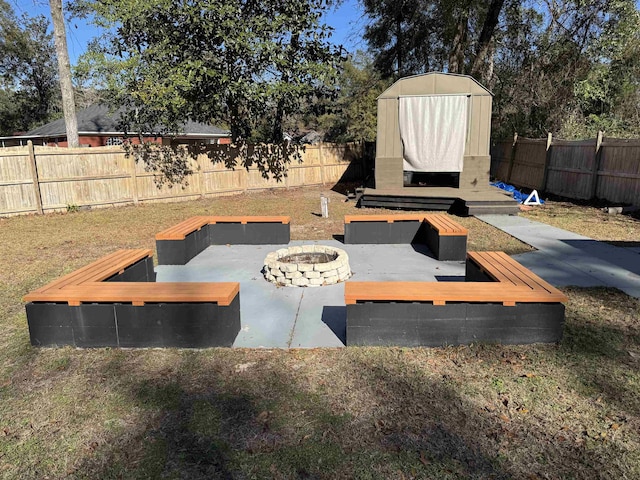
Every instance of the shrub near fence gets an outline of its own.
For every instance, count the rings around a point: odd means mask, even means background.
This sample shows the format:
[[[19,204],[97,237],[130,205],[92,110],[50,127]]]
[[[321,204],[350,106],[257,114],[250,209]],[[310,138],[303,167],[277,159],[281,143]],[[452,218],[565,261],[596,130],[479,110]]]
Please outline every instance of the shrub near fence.
[[[491,149],[491,175],[495,178],[513,185],[541,191],[569,198],[587,200],[596,198],[612,202],[640,205],[640,139],[607,139],[600,133],[597,139],[574,141],[554,139],[551,134],[545,139],[536,139],[522,138],[515,135],[513,141],[501,141],[494,144]]]
[[[65,210],[69,207],[92,206],[92,207],[143,202],[185,200],[273,188],[283,188],[334,183],[340,180],[357,180],[363,176],[364,145],[357,143],[308,145],[302,153],[302,162],[293,161],[289,166],[288,175],[281,182],[271,179],[265,179],[257,168],[253,167],[248,170],[240,166],[230,170],[220,163],[212,163],[207,154],[199,155],[193,166],[195,173],[187,178],[188,185],[158,188],[154,180],[154,172],[146,172],[143,165],[126,156],[122,147],[108,147],[73,149],[54,147],[34,146],[30,143],[27,147],[0,148],[0,216]],[[233,155],[232,147],[212,145],[211,149],[226,149],[229,155]]]

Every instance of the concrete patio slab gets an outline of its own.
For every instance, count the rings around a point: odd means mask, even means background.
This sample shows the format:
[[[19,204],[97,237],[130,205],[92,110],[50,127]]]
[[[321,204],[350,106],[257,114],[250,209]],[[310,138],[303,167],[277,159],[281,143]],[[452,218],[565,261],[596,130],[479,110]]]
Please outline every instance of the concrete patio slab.
[[[307,348],[344,346],[346,327],[346,309],[344,301],[344,284],[312,288],[278,287],[266,281],[261,272],[266,255],[285,245],[222,245],[209,247],[185,265],[179,266],[164,265],[156,267],[157,281],[235,281],[240,282],[241,330],[233,346],[240,348]],[[635,297],[640,298],[640,256],[635,250],[612,246],[592,239],[520,217],[499,215],[481,215],[480,219],[535,247],[536,251],[514,256],[515,259],[555,286],[605,286],[616,287]],[[317,241],[291,241],[288,246],[310,244],[326,245],[341,248],[347,251],[354,281],[464,281],[464,262],[437,262],[425,246],[357,244],[346,245],[336,240]]]
[[[241,329],[233,347],[298,348],[335,347],[344,346],[345,335],[346,309],[344,302],[344,284],[312,288],[278,287],[266,281],[261,272],[266,255],[284,245],[233,245],[209,247],[184,266],[162,265],[156,267],[157,281],[163,282],[176,281],[236,281],[240,283]],[[426,247],[420,246],[415,248],[410,245],[345,245],[335,240],[319,241],[292,241],[288,245],[318,244],[338,247],[347,251],[354,280],[365,281],[407,281],[464,280],[464,262],[437,262]]]

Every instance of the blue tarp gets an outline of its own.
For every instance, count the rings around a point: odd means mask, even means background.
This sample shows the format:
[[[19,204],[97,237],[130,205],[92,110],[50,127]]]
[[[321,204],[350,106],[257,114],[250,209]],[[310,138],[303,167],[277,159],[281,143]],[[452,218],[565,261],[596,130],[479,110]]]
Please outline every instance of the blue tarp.
[[[523,203],[527,199],[529,195],[518,190],[512,185],[507,184],[503,182],[498,181],[489,184],[491,185],[511,193],[513,194],[513,198],[519,203]],[[544,205],[544,200],[540,199],[540,203]]]

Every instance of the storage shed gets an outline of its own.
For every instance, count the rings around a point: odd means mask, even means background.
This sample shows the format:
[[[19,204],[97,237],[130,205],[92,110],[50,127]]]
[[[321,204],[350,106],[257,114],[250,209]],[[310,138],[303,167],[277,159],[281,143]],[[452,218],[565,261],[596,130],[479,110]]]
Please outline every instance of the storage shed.
[[[375,173],[375,189],[398,188],[409,188],[413,186],[445,186],[463,189],[489,184],[490,157],[489,153],[492,103],[492,94],[471,76],[432,72],[400,79],[378,97],[377,139]]]

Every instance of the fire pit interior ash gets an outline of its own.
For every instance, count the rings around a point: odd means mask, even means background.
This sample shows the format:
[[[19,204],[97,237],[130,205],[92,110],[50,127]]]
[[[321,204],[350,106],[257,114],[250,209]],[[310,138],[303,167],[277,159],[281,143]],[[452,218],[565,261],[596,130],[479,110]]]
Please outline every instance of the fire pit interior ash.
[[[294,254],[288,255],[277,260],[284,263],[293,263],[300,264],[298,263],[312,264],[327,263],[337,259],[338,255],[337,253],[312,253],[306,253]]]
[[[344,281],[351,276],[347,253],[343,250],[338,248],[318,245],[306,245],[304,246],[296,246],[278,250],[267,255],[263,271],[265,278],[273,284],[285,286],[305,286],[314,287],[333,284]]]

